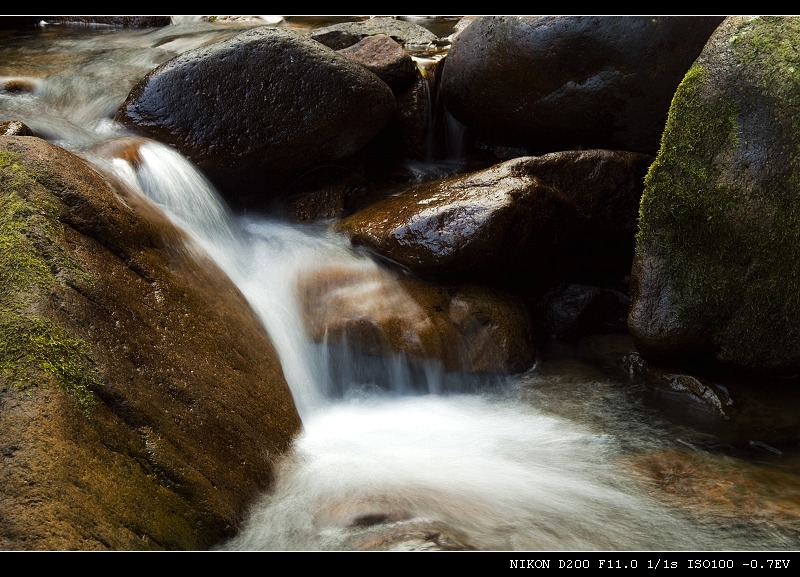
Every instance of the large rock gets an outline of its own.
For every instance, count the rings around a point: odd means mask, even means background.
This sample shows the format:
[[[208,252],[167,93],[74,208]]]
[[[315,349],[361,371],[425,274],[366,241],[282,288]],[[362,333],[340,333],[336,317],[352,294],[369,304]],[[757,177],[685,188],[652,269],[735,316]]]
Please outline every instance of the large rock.
[[[634,266],[629,327],[641,352],[652,359],[687,366],[697,362],[741,370],[795,374],[800,368],[800,220],[800,122],[797,112],[800,105],[800,54],[794,48],[800,40],[800,19],[784,17],[730,17],[719,27],[680,85],[674,98],[660,151],[646,178]]]
[[[0,517],[0,550],[199,550],[232,535],[255,498],[272,485],[274,461],[283,454],[300,428],[299,418],[271,341],[240,292],[213,263],[184,248],[184,236],[149,201],[110,184],[76,155],[34,137],[0,137],[0,275],[4,279],[0,305]]]
[[[336,223],[333,229],[348,235],[355,244],[365,246],[420,275],[442,279],[468,276],[485,275],[486,269],[518,262],[533,237],[538,236],[551,248],[553,234],[550,229],[557,213],[575,211],[557,192],[524,170],[525,159],[516,159],[489,169],[416,186],[398,195],[379,201]]]
[[[391,88],[362,66],[298,32],[267,27],[257,27],[220,42],[186,52],[156,68],[131,90],[115,119],[145,135],[175,147],[199,167],[229,199],[245,203],[266,200],[291,179],[319,164],[340,160],[355,154],[388,123],[396,112],[396,103]]]
[[[537,157],[521,157],[481,170],[419,185],[370,205],[336,223],[334,228],[350,237],[355,244],[365,246],[420,275],[441,279],[466,278],[483,282],[494,282],[504,278],[514,285],[527,278],[533,285],[552,274],[598,276],[628,273],[633,252],[638,205],[646,172],[653,157],[638,153],[599,150],[555,152]]]
[[[531,154],[582,148],[609,148],[655,154],[664,128],[671,99],[681,79],[723,17],[621,16],[491,16],[476,18],[456,37],[446,59],[441,84],[441,96],[448,110],[460,121],[481,136],[508,145],[526,146]]]

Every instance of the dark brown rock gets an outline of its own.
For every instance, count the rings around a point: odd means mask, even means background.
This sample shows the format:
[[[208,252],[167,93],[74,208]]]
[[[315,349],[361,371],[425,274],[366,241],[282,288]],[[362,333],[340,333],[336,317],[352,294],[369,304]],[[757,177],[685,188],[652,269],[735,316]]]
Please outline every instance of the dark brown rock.
[[[344,219],[335,225],[334,229],[348,235],[355,244],[365,246],[423,276],[438,276],[477,274],[489,267],[515,262],[534,237],[541,238],[543,245],[552,239],[553,234],[548,232],[560,210],[575,211],[554,190],[524,170],[525,159],[518,159],[482,171],[416,186],[400,194],[377,202]]]
[[[447,56],[441,84],[441,98],[453,115],[481,137],[505,144],[528,147],[529,154],[584,148],[601,148],[635,151],[650,154],[657,152],[672,97],[683,76],[724,16],[485,16],[476,18],[455,38]]]
[[[184,236],[149,202],[110,183],[75,155],[36,138],[0,137],[0,185],[3,294],[0,298],[0,484],[3,488],[0,550],[199,550],[232,535],[254,499],[272,484],[274,465],[300,428],[299,418],[270,340],[240,292],[212,262],[183,247]]]
[[[387,35],[383,34],[368,36],[351,46],[338,51],[342,55],[362,65],[388,84],[393,90],[398,91],[408,87],[414,80],[418,74],[416,66],[410,55],[395,41]]]
[[[628,273],[634,248],[638,204],[646,172],[652,158],[644,154],[616,151],[590,150],[553,153],[536,157],[521,157],[481,170],[419,185],[371,205],[345,218],[335,225],[335,229],[347,234],[355,244],[365,246],[423,276],[441,278],[457,277],[493,281],[509,276],[511,284],[534,283],[553,275],[579,277],[586,281],[602,277],[616,279]]]

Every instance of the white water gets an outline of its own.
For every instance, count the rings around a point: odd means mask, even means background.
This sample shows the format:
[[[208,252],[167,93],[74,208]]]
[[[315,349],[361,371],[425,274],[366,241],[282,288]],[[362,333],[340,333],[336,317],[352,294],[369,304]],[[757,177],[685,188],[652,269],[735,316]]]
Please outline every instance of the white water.
[[[369,385],[358,366],[363,360],[346,349],[319,346],[306,340],[295,294],[298,274],[331,264],[380,272],[380,265],[351,250],[347,242],[323,227],[232,214],[203,177],[175,151],[154,142],[140,147],[141,164],[135,169],[122,161],[94,158],[156,203],[193,237],[197,249],[208,252],[244,293],[270,333],[303,421],[303,432],[280,469],[274,490],[256,504],[238,536],[218,548],[232,550],[303,550],[472,548],[487,550],[795,550],[797,540],[768,526],[745,526],[710,517],[696,523],[653,501],[623,462],[628,455],[674,446],[678,436],[691,434],[663,423],[643,408],[625,385],[589,371],[567,372],[571,379],[533,369],[502,384],[486,383],[484,393],[471,392],[477,384],[443,372],[436,365],[413,369],[401,358],[388,359],[383,371],[366,371],[390,382],[387,391]],[[200,23],[185,22],[185,36],[174,29],[154,31],[96,31],[98,40],[88,40],[82,31],[44,39],[40,50],[78,54],[67,68],[55,61],[36,95],[0,95],[0,113],[20,119],[58,144],[77,150],[126,133],[107,119],[107,107],[119,102],[134,80],[170,55],[211,40],[195,34]],[[26,62],[26,47],[12,50],[5,62]],[[20,75],[4,67],[1,75]],[[439,535],[437,544],[425,537]]]

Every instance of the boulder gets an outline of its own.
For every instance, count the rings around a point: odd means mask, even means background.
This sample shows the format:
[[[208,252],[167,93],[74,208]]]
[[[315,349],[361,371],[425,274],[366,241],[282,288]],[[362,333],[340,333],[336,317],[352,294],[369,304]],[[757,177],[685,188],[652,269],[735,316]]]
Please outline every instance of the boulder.
[[[2,501],[1,550],[202,550],[233,534],[256,497],[272,486],[275,464],[300,430],[300,420],[271,341],[241,293],[212,261],[185,247],[185,236],[151,202],[108,181],[76,155],[35,137],[2,136],[0,140],[0,269],[4,284],[0,302],[0,439]]]
[[[138,133],[173,146],[200,168],[231,202],[241,204],[264,203],[294,178],[318,165],[342,160],[356,153],[388,123],[396,112],[396,103],[391,88],[366,68],[296,31],[260,26],[207,46],[185,52],[153,70],[134,87],[116,115],[116,119]]]
[[[537,157],[520,157],[482,170],[424,183],[369,205],[335,224],[334,229],[348,235],[353,243],[364,246],[421,276],[442,279],[464,279],[492,283],[503,280],[515,285],[545,283],[551,275],[582,275],[586,277],[618,277],[629,272],[634,247],[637,212],[645,175],[652,158],[645,154],[616,151],[591,150],[554,153]]]
[[[527,147],[531,154],[583,148],[606,148],[653,154],[657,151],[672,97],[678,85],[714,30],[723,20],[723,16],[489,16],[476,18],[456,36],[446,60],[441,83],[441,96],[448,110],[462,123],[481,137],[501,144]]]
[[[651,359],[687,368],[695,366],[752,373],[794,376],[800,369],[800,186],[800,133],[797,112],[800,101],[800,55],[792,48],[800,39],[800,20],[789,17],[730,17],[719,27],[683,79],[673,100],[660,151],[647,176],[642,200],[631,287],[632,303],[628,324],[640,352]]]

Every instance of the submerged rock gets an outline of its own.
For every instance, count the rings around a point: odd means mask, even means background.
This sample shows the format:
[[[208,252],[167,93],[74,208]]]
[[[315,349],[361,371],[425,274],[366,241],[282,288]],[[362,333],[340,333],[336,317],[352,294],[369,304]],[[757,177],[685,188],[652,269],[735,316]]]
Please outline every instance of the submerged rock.
[[[409,362],[423,360],[440,364],[447,372],[483,374],[507,374],[527,370],[536,359],[532,328],[527,311],[520,298],[487,287],[463,285],[444,286],[430,283],[411,277],[402,277],[382,269],[332,267],[310,271],[298,280],[298,292],[308,334],[313,341],[346,344],[362,354],[377,357],[405,356]]]

